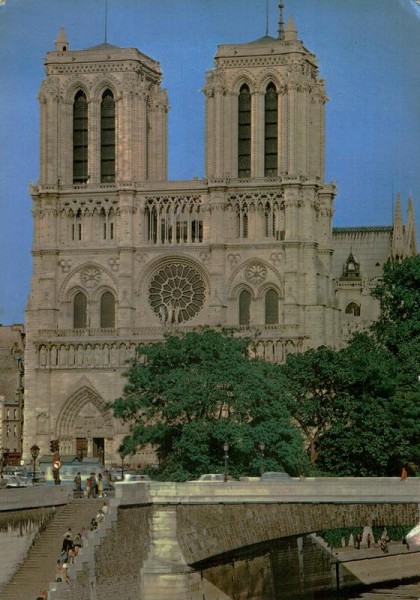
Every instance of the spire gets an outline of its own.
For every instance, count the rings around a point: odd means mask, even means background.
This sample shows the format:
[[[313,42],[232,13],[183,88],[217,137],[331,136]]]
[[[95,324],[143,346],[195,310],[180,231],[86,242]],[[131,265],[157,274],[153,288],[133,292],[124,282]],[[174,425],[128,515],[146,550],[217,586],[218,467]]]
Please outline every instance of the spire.
[[[283,14],[284,4],[282,0],[278,5],[279,9],[279,18],[278,39],[280,40],[284,40],[284,25]]]
[[[414,211],[413,200],[411,194],[408,200],[407,223],[406,227],[404,228],[405,248],[405,252],[406,256],[411,256],[417,254],[417,245],[416,232]]]
[[[397,196],[394,213],[393,231],[392,238],[392,254],[393,258],[397,260],[401,260],[404,254],[404,236],[402,219],[401,204],[400,194],[398,192]]]
[[[65,32],[64,27],[61,27],[58,35],[57,38],[54,43],[55,43],[55,49],[60,52],[67,51],[69,47],[69,43]]]
[[[292,17],[290,16],[287,23],[283,38],[286,41],[292,41],[297,39],[297,31]]]

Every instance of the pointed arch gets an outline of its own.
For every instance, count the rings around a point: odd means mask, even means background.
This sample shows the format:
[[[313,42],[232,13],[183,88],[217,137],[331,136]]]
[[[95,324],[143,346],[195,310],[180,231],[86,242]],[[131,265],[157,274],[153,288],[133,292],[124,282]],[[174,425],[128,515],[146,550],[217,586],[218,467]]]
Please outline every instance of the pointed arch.
[[[239,319],[239,325],[249,325],[250,323],[251,293],[246,289],[244,289],[240,292],[238,301]]]
[[[101,166],[101,183],[115,182],[115,134],[116,130],[115,123],[115,101],[113,92],[108,88],[102,93],[100,116],[101,142],[100,164]]]
[[[238,98],[238,177],[251,177],[251,95],[249,86],[244,83],[240,88]]]
[[[97,429],[101,429],[104,437],[111,438],[114,436],[114,429],[113,418],[111,413],[102,397],[93,388],[87,381],[81,382],[78,388],[65,402],[58,416],[56,427],[56,437],[63,440],[76,439],[77,435],[77,422],[86,407],[90,406],[92,411],[96,412],[97,418],[100,422],[99,427],[97,422],[95,433]],[[88,430],[83,433],[89,435]]]
[[[276,290],[269,288],[266,293],[264,299],[265,325],[275,325],[279,323],[279,296]]]
[[[113,294],[109,291],[105,291],[101,296],[100,303],[100,328],[115,328],[115,298]]]
[[[75,295],[73,299],[73,329],[85,329],[87,326],[87,298],[84,293],[79,291]]]
[[[278,167],[278,103],[276,86],[271,81],[266,88],[264,99],[264,175],[268,177],[277,175]]]
[[[87,98],[85,92],[79,89],[74,96],[73,105],[73,183],[86,183],[88,179],[88,107]]]

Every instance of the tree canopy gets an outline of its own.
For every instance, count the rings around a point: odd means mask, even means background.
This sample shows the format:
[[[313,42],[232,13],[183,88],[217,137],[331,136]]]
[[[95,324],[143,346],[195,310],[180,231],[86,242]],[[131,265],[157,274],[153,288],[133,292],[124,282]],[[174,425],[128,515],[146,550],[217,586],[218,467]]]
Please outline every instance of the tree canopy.
[[[302,473],[305,464],[301,434],[292,424],[289,408],[290,403],[279,366],[248,356],[249,340],[210,330],[182,335],[168,335],[162,343],[143,344],[138,347],[138,358],[132,361],[127,373],[128,381],[122,397],[113,403],[114,414],[130,424],[131,430],[124,443],[125,450],[132,453],[150,444],[159,460],[159,476],[164,479],[184,480],[196,477],[205,472],[222,472],[224,464],[223,443],[229,443],[229,470],[232,475],[259,474],[261,457],[258,449],[260,441],[265,443],[265,470],[286,470],[291,474]]]

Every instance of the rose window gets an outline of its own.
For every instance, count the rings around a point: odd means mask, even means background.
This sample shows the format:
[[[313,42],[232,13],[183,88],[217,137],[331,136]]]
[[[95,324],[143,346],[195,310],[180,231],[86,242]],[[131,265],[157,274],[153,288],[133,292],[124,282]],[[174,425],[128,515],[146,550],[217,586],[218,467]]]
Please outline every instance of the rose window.
[[[165,266],[158,270],[151,281],[149,288],[149,302],[154,311],[159,317],[163,323],[181,323],[191,319],[203,308],[205,297],[205,284],[199,272],[191,266],[180,263],[173,263]]]

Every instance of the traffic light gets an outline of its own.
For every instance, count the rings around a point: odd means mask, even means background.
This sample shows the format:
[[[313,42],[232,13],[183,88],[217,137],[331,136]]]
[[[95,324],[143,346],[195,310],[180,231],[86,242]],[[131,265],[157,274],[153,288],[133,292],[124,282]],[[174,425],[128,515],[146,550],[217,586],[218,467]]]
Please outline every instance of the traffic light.
[[[51,453],[54,453],[59,451],[59,440],[51,440],[50,443],[50,449]]]

